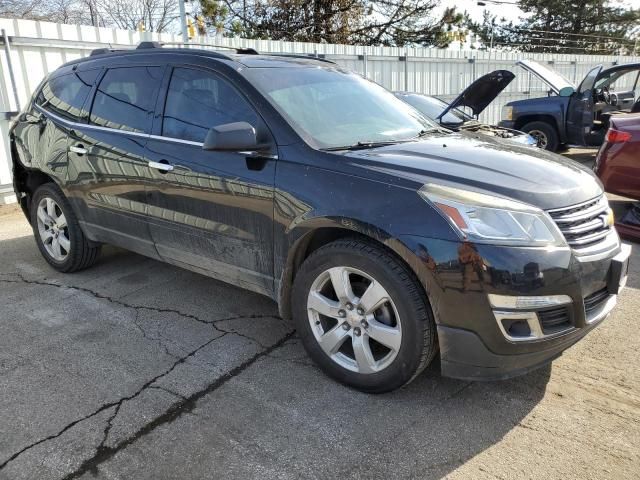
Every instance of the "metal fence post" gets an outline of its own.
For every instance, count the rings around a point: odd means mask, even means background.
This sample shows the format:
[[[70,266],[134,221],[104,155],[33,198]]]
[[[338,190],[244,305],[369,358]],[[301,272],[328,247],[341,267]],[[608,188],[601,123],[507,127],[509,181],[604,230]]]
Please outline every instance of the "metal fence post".
[[[1,32],[4,44],[5,53],[7,58],[7,63],[10,80],[14,96],[17,111],[21,110],[20,102],[12,63],[11,54],[11,50],[8,37],[4,28]]]
[[[363,54],[363,73],[365,78],[368,78],[368,71],[367,58],[367,54],[366,49],[365,52]]]
[[[404,91],[409,91],[409,83],[408,79],[409,71],[408,65],[409,65],[408,55],[409,57],[409,49],[407,46],[405,49],[405,55],[404,76]]]

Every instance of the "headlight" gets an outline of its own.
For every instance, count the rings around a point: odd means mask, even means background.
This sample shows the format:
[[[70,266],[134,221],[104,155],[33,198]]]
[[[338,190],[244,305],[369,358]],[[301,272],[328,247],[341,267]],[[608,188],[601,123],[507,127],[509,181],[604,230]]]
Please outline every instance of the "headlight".
[[[513,107],[511,106],[503,106],[502,111],[502,118],[505,120],[509,120],[509,121],[513,120]]]
[[[434,184],[426,184],[417,192],[441,212],[463,239],[481,243],[530,246],[566,246],[564,237],[548,214],[533,206],[500,197]]]

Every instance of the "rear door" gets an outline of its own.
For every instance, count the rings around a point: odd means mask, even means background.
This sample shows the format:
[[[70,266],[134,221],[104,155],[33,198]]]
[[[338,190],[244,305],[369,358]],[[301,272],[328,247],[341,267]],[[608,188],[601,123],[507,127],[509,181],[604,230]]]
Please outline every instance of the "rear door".
[[[86,232],[92,238],[118,245],[149,256],[157,256],[150,235],[146,219],[147,213],[145,183],[150,176],[150,170],[144,157],[145,147],[152,128],[155,103],[160,87],[165,68],[154,64],[107,68],[97,83],[87,123],[76,125],[69,135],[69,189]]]
[[[258,154],[254,152],[206,151],[201,148],[210,127],[243,120],[256,128],[260,143],[274,145],[273,140],[260,116],[244,95],[223,75],[213,70],[176,66],[171,72],[165,98],[159,98],[160,121],[154,123],[154,134],[147,144],[147,160],[155,167],[147,184],[149,227],[158,253],[167,261],[212,274],[231,283],[270,295],[273,288],[273,207],[275,167],[275,152]]]
[[[67,176],[68,158],[67,151],[68,136],[75,123],[84,121],[86,116],[84,108],[94,83],[100,71],[99,69],[84,71],[75,70],[71,72],[51,77],[43,83],[31,106],[17,121],[15,129],[16,147],[21,160],[26,166],[41,169],[64,184]]]
[[[589,71],[575,93],[570,97],[567,114],[567,132],[569,143],[580,145],[590,145],[596,141],[592,135],[594,116],[594,94],[593,90],[596,80],[602,69],[602,64]]]

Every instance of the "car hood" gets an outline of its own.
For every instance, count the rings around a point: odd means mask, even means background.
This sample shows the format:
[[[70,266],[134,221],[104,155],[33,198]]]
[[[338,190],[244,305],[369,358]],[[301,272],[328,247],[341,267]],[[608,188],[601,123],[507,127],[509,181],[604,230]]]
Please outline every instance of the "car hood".
[[[576,88],[576,85],[557,72],[543,65],[531,60],[518,60],[516,64],[535,75],[544,82],[557,94],[565,87],[571,87],[575,92]]]
[[[425,183],[445,184],[510,198],[545,209],[559,208],[587,201],[602,194],[603,190],[600,182],[591,170],[576,162],[542,150],[499,141],[482,135],[461,132],[452,134],[438,133],[419,141],[386,146],[367,150],[349,151],[342,154],[349,158],[349,166],[356,169],[353,173],[368,176],[379,174],[392,176],[417,189]]]
[[[461,107],[470,107],[474,115],[478,115],[508,86],[515,77],[513,73],[507,70],[496,70],[477,79],[470,85],[455,99],[450,104],[440,115],[441,118],[449,111],[454,108]]]

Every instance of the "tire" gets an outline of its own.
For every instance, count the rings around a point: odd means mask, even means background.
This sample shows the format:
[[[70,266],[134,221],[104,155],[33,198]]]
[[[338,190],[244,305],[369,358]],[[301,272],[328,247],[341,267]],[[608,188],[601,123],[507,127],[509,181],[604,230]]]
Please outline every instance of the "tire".
[[[381,393],[393,390],[409,383],[430,364],[437,352],[436,326],[430,306],[423,290],[408,267],[391,253],[372,242],[359,239],[343,239],[328,244],[313,252],[302,264],[295,278],[292,295],[292,311],[297,330],[308,353],[326,374],[344,384],[364,392]],[[347,303],[344,295],[342,302],[334,282],[342,285],[341,292],[348,292],[344,285],[350,284],[353,295],[346,294],[352,301]],[[348,282],[337,281],[346,278]]]
[[[69,273],[84,269],[92,265],[97,259],[100,249],[100,245],[94,245],[87,239],[81,229],[76,216],[62,191],[54,183],[48,183],[40,186],[35,192],[32,199],[30,211],[31,222],[37,246],[45,259],[53,268],[61,272]]]
[[[520,130],[531,135],[539,142],[538,147],[553,152],[557,151],[559,144],[559,136],[557,130],[549,123],[542,121],[534,121],[524,125]]]

